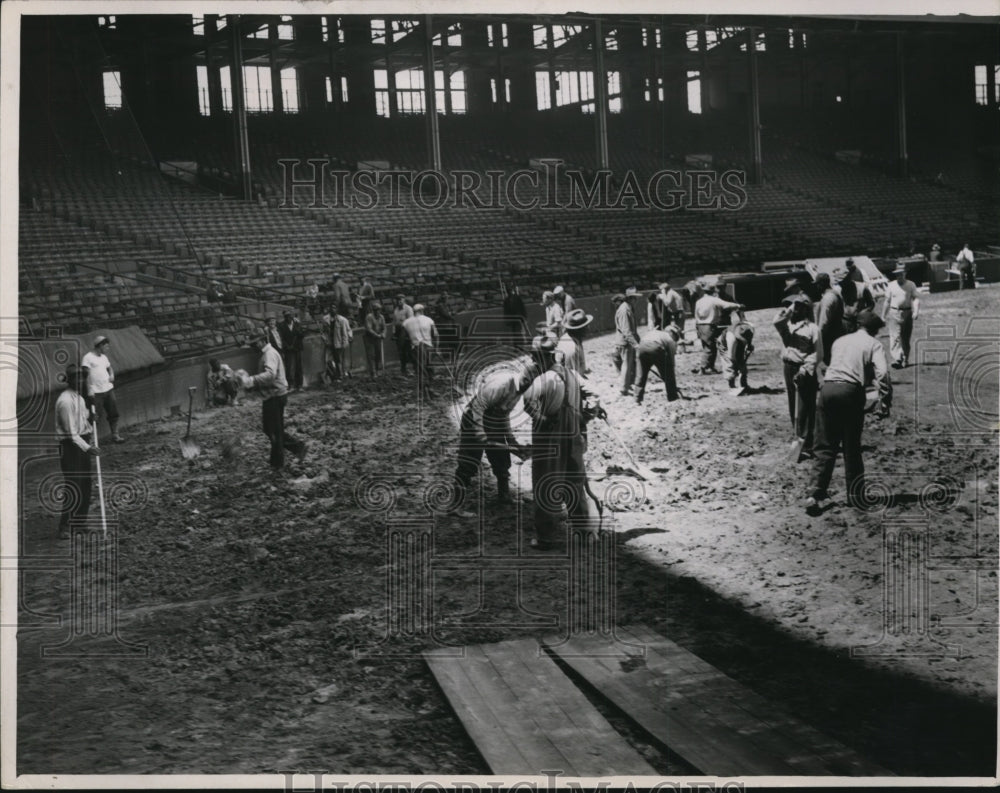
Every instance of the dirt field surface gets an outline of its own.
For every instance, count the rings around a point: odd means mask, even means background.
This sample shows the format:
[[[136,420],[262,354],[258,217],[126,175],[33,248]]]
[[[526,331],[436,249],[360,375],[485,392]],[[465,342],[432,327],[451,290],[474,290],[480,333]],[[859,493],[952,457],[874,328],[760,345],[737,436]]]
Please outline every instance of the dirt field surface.
[[[104,593],[117,626],[94,638],[83,628],[70,541],[59,541],[41,489],[58,466],[50,445],[22,443],[21,599],[17,679],[17,772],[38,774],[283,773],[483,774],[489,772],[418,654],[422,649],[565,631],[569,606],[565,568],[522,570],[441,564],[487,554],[538,558],[525,544],[531,518],[529,466],[516,467],[518,504],[496,507],[493,475],[483,468],[480,515],[468,519],[436,512],[453,469],[458,416],[442,370],[436,398],[420,403],[412,381],[393,372],[375,384],[363,376],[290,396],[287,412],[289,430],[310,440],[309,455],[276,477],[269,470],[258,401],[197,413],[192,432],[204,452],[188,463],[177,446],[185,425],[177,418],[129,428],[125,444],[105,449],[105,481],[116,482],[116,568],[97,569],[93,558],[75,564]],[[895,401],[890,419],[870,419],[863,434],[872,508],[860,511],[845,505],[842,465],[834,475],[834,505],[816,519],[802,508],[812,464],[786,461],[791,434],[771,310],[749,314],[757,329],[748,394],[733,397],[721,376],[692,375],[696,355],[678,355],[679,386],[687,399],[670,404],[654,378],[643,406],[616,394],[609,336],[586,341],[591,383],[633,454],[657,474],[647,483],[618,473],[628,462],[606,429],[592,424],[587,459],[596,491],[611,486],[619,508],[605,524],[615,532],[615,614],[620,624],[641,622],[689,649],[740,682],[899,775],[991,775],[995,774],[997,647],[997,337],[1000,289],[924,296],[911,368],[893,373]],[[387,553],[389,530],[433,528],[433,546],[413,551],[434,580],[420,623],[400,626],[389,588],[406,556]],[[681,760],[646,738],[608,704],[596,703],[657,770],[668,775],[691,771]],[[908,544],[903,562],[892,555],[902,536]],[[227,460],[222,445],[235,437],[240,442]]]

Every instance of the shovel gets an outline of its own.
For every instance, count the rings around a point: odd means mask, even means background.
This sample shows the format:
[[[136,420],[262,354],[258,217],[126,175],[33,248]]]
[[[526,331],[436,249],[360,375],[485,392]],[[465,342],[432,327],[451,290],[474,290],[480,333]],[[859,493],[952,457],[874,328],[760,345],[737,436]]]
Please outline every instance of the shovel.
[[[632,465],[632,470],[641,480],[648,481],[655,479],[655,473],[649,468],[638,463],[624,442],[605,417],[604,422],[610,433],[618,443],[628,458]]]
[[[194,459],[200,455],[201,450],[198,444],[190,438],[194,391],[198,390],[194,386],[188,388],[189,396],[189,407],[186,433],[184,437],[180,442],[181,451],[184,459]]]

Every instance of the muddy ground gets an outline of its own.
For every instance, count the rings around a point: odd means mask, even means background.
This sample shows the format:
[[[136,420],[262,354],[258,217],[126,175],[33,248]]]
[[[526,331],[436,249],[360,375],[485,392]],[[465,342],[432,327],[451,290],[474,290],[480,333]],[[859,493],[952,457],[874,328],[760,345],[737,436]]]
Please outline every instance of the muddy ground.
[[[273,477],[259,425],[260,402],[197,413],[193,432],[204,451],[192,464],[180,459],[178,419],[129,428],[128,443],[105,450],[105,479],[117,482],[117,571],[85,573],[105,583],[118,637],[90,636],[73,610],[70,542],[60,541],[40,490],[58,465],[48,447],[22,443],[21,599],[17,680],[17,771],[36,774],[283,773],[483,774],[489,772],[418,654],[435,645],[478,643],[565,630],[568,605],[565,567],[511,574],[444,563],[486,552],[535,558],[524,542],[531,505],[493,506],[493,477],[484,473],[480,516],[469,519],[435,513],[454,465],[456,409],[446,386],[427,404],[414,398],[414,383],[393,373],[374,384],[364,377],[290,396],[288,427],[311,441],[309,456]],[[816,519],[802,510],[811,464],[785,461],[790,432],[771,311],[751,312],[758,331],[748,395],[733,397],[720,376],[692,376],[693,354],[677,357],[683,401],[668,404],[661,388],[652,384],[643,407],[615,395],[609,337],[587,340],[592,384],[635,456],[657,471],[649,483],[613,474],[628,463],[606,430],[591,427],[588,463],[598,489],[614,484],[620,509],[607,524],[615,533],[616,616],[622,624],[643,622],[897,775],[994,775],[997,644],[997,320],[978,342],[964,340],[968,318],[1000,316],[1000,290],[926,296],[916,332],[915,366],[894,374],[894,415],[865,427],[865,461],[877,498],[866,512],[843,504],[843,469],[837,465],[834,506]],[[434,629],[387,622],[388,584],[403,563],[387,553],[387,531],[421,531],[433,525],[433,546],[416,557],[434,583],[431,607],[422,612]],[[884,543],[902,525],[918,540],[907,574],[927,582],[926,599],[910,600],[907,623],[885,621]],[[597,704],[664,775],[690,772],[685,763],[646,738],[604,702]],[[951,367],[927,351],[931,326],[958,326],[957,338],[934,342],[938,348],[966,350]],[[229,460],[221,452],[226,439],[241,439]],[[527,465],[518,492],[530,495]]]

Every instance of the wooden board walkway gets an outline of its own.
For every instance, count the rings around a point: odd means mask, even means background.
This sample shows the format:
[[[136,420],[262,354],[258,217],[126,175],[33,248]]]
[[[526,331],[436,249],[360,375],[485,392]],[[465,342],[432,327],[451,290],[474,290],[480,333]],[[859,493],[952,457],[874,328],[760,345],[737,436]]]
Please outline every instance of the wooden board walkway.
[[[444,692],[493,774],[541,774],[547,771],[582,777],[625,775],[657,776],[656,771],[619,735],[548,655],[540,652],[536,638],[465,647],[465,657],[455,657],[454,647],[424,652],[424,657]]]
[[[617,629],[617,636],[623,643],[645,646],[645,656],[637,655],[635,648],[615,650],[605,638],[571,638],[567,643],[555,638],[547,642],[552,652],[659,741],[706,775],[732,776],[793,775],[893,776],[890,772],[860,757],[856,752],[788,714],[685,649],[641,625]]]

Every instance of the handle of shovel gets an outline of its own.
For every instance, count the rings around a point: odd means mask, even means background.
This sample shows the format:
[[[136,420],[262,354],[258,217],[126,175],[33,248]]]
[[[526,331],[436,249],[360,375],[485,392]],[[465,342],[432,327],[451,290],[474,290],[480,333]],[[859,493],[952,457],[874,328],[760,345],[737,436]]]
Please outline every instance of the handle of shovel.
[[[193,386],[188,388],[189,396],[189,407],[186,433],[184,438],[188,438],[190,434],[193,406],[193,401],[194,393],[198,388]]]

